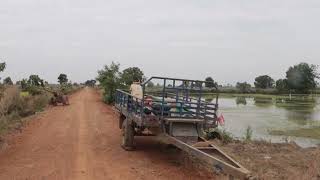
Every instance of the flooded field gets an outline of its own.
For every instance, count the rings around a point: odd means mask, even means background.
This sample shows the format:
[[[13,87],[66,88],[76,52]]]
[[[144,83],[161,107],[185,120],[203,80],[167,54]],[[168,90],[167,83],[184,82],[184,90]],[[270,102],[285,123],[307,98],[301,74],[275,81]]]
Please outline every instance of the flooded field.
[[[225,129],[236,137],[240,138],[244,137],[247,128],[250,126],[253,131],[253,139],[263,139],[268,141],[277,142],[294,141],[301,146],[304,147],[314,146],[320,143],[320,97],[302,96],[295,96],[291,97],[281,96],[264,96],[258,97],[250,96],[246,97],[242,96],[233,96],[231,97],[223,96],[219,98],[220,110],[219,112],[223,114],[226,120]]]

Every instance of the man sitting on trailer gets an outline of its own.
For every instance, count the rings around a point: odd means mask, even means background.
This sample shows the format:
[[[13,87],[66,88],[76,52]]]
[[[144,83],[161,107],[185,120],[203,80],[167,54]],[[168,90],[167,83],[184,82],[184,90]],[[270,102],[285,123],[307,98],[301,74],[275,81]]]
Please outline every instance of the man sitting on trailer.
[[[137,101],[139,103],[142,101],[143,97],[143,92],[142,87],[140,81],[135,81],[130,87],[130,91],[134,101]],[[149,97],[148,96],[145,100],[144,105],[145,105],[144,109],[144,113],[149,115],[150,113],[151,115],[152,109],[152,98],[151,101]],[[137,105],[140,107],[140,104]]]
[[[165,104],[161,105],[160,100],[156,101],[159,103],[154,103],[153,101],[153,97],[151,96],[146,96],[144,100],[144,113],[149,115],[152,113],[155,115],[159,115],[161,114],[161,110],[163,107],[163,111],[165,116],[169,115],[169,114],[171,107],[166,101]],[[134,101],[141,102],[143,98],[143,90],[140,81],[136,80],[138,81],[133,82],[133,83],[130,87],[130,91]]]
[[[140,101],[143,97],[143,92],[140,81],[136,81],[130,86],[130,90],[131,94],[134,98],[138,98]]]

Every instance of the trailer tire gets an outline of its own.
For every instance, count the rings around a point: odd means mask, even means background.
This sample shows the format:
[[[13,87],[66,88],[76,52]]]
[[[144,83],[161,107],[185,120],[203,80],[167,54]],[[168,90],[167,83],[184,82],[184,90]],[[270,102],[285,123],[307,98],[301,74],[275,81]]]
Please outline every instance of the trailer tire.
[[[122,124],[122,141],[121,145],[124,150],[129,151],[133,151],[134,149],[134,128],[132,124],[128,119],[125,119]]]

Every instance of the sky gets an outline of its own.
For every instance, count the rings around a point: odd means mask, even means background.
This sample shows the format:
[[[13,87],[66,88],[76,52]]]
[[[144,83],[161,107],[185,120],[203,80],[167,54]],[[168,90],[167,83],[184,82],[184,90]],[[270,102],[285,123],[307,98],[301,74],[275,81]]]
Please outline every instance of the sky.
[[[195,79],[201,80],[208,76],[212,77],[221,84],[233,83],[246,81],[252,83],[256,76],[267,74],[276,79],[285,77],[285,72],[289,66],[302,62],[320,64],[320,0],[314,0],[157,0],[20,0],[0,0],[0,61],[6,61],[7,67],[6,72],[0,73],[0,77],[11,76],[14,81],[27,77],[31,74],[37,74],[49,82],[54,83],[60,73],[66,73],[72,82],[82,82],[96,77],[98,70],[114,61],[121,64],[121,69],[134,66],[140,67],[144,71],[146,76],[160,76]]]

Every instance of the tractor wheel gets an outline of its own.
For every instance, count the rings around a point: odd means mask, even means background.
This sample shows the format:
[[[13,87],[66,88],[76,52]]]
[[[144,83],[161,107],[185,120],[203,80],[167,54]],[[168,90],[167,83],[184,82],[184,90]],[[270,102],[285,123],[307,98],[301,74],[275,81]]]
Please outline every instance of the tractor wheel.
[[[132,123],[129,122],[128,119],[126,119],[123,121],[122,128],[122,141],[121,145],[123,149],[127,151],[131,151],[134,150],[134,128],[132,124]]]

